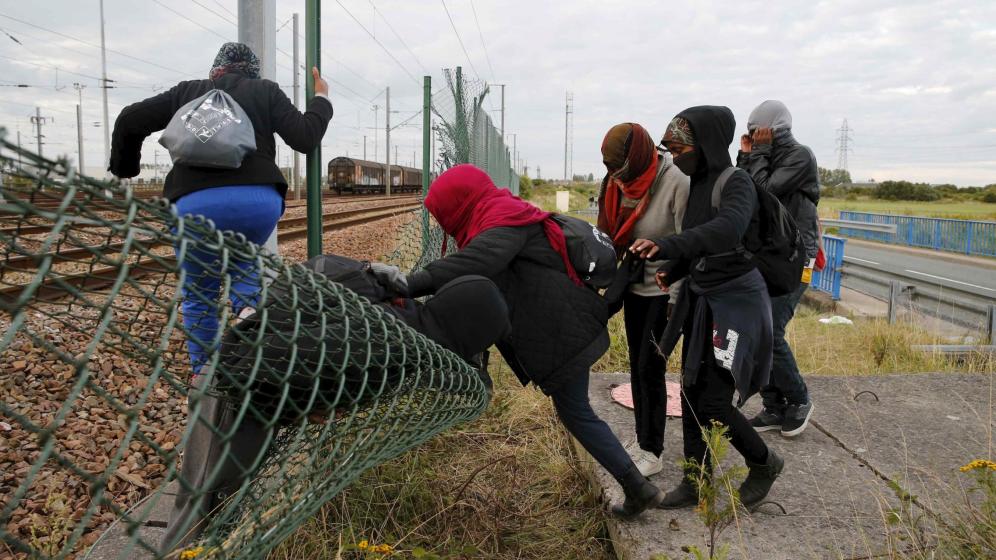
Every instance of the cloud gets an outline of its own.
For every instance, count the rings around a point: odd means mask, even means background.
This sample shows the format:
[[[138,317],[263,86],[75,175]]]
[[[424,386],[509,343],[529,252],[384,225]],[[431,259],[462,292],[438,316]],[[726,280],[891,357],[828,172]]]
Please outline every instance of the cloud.
[[[996,169],[979,158],[994,141],[991,120],[996,111],[996,68],[987,61],[996,43],[996,5],[986,0],[945,2],[881,0],[696,2],[682,3],[574,1],[570,2],[475,2],[483,44],[468,0],[446,2],[470,58],[469,62],[441,6],[433,3],[373,0],[401,40],[365,0],[343,0],[343,4],[416,79],[412,78],[334,2],[323,3],[323,70],[331,77],[336,113],[323,156],[361,155],[366,135],[368,158],[373,156],[374,127],[384,125],[384,87],[391,86],[391,108],[405,112],[391,118],[402,118],[421,108],[421,76],[429,70],[435,89],[444,85],[441,69],[462,65],[468,77],[506,84],[506,126],[531,168],[542,167],[546,177],[563,175],[564,92],[574,92],[574,172],[602,174],[599,145],[606,129],[621,121],[641,122],[657,137],[672,116],[687,106],[707,103],[729,105],[743,128],[748,112],[763,99],[781,99],[793,110],[796,137],[813,148],[821,165],[836,165],[836,131],[845,117],[853,131],[852,176],[863,177],[886,172],[914,180],[983,184],[996,181]],[[195,21],[196,25],[147,0],[106,0],[108,46],[139,59],[109,53],[108,72],[122,87],[108,91],[112,119],[123,106],[187,79],[203,77],[224,37],[234,38],[235,0],[203,2],[223,18],[185,0],[163,2]],[[47,87],[25,90],[3,87],[0,121],[28,138],[32,130],[27,118],[38,104],[57,119],[46,131],[51,149],[75,155],[75,90],[55,91],[55,72],[0,58],[0,83],[19,82]],[[0,40],[0,55],[90,75],[100,75],[99,50],[1,17],[0,26],[25,44]],[[65,0],[5,4],[1,13],[99,44],[99,17],[91,5]],[[100,90],[95,80],[59,73],[59,87],[84,82],[85,121],[101,121]],[[420,149],[421,133],[416,127],[391,132],[403,160]],[[87,128],[87,162],[99,161],[104,147],[100,128]],[[279,1],[277,22],[305,12],[303,0]],[[277,81],[290,86],[290,59],[278,53]],[[279,49],[292,51],[289,24],[276,35]],[[485,104],[498,122],[498,88]],[[383,159],[383,130],[377,132],[378,156]],[[151,161],[156,144],[150,139],[144,154]],[[968,146],[934,151],[920,146]],[[372,103],[380,105],[376,124]]]

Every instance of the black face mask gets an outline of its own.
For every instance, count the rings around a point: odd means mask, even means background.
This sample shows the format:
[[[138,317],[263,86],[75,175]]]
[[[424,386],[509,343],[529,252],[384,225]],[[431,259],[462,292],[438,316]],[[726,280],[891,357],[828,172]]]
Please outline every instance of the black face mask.
[[[697,150],[691,150],[691,151],[678,155],[673,158],[673,162],[679,169],[683,173],[688,176],[692,176],[696,170],[698,165]]]

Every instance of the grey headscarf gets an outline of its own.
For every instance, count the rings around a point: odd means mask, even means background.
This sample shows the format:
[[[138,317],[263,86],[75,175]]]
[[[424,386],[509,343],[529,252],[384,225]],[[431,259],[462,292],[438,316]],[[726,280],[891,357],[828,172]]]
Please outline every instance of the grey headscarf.
[[[774,130],[790,130],[792,125],[792,118],[790,113],[786,106],[781,102],[776,100],[766,100],[755,108],[750,114],[748,120],[748,130],[753,131],[758,128],[770,128]]]

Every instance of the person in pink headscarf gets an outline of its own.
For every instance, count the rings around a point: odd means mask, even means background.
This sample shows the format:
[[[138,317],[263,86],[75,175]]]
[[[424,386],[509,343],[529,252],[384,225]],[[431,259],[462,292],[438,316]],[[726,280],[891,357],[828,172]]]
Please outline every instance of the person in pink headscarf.
[[[561,422],[586,450],[618,480],[624,491],[626,501],[611,508],[615,514],[628,518],[660,503],[664,494],[643,476],[607,425],[594,413],[588,400],[589,368],[607,350],[609,339],[606,327],[608,314],[604,298],[580,281],[568,258],[564,233],[548,213],[495,186],[486,173],[471,165],[459,165],[443,173],[431,186],[424,204],[446,234],[454,238],[460,249],[399,280],[412,298],[427,295],[454,279],[466,275],[481,275],[494,281],[507,302],[512,332],[496,346],[523,384],[534,383],[550,396]]]

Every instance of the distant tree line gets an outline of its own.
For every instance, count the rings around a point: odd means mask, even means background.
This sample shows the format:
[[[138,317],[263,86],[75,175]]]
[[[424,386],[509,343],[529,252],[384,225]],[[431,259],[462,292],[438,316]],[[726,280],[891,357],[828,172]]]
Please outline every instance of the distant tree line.
[[[821,184],[821,197],[856,199],[862,196],[885,200],[926,201],[936,201],[944,199],[955,200],[974,200],[987,203],[996,203],[996,183],[982,187],[972,186],[960,188],[952,184],[933,185],[926,183],[918,183],[902,180],[891,180],[878,183],[854,185],[849,181],[832,183],[822,178],[831,177],[834,172],[839,170],[830,171],[820,168]],[[835,178],[840,179],[839,173]]]

